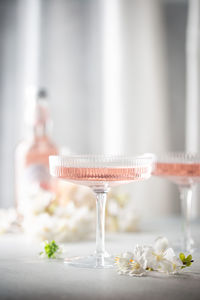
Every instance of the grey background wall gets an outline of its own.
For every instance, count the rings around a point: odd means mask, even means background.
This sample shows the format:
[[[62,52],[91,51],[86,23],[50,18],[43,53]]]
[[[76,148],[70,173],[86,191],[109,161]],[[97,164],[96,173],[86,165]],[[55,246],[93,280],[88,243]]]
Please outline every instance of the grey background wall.
[[[185,43],[187,8],[187,1],[161,1],[129,0],[125,1],[59,0],[30,0],[6,1],[0,0],[0,7],[0,143],[0,206],[7,207],[13,205],[14,193],[13,185],[14,179],[13,154],[16,143],[23,136],[24,126],[22,120],[24,101],[24,89],[30,84],[39,84],[48,88],[50,96],[50,103],[54,124],[53,137],[60,146],[68,146],[72,151],[81,153],[122,152],[138,153],[147,151],[159,152],[171,150],[184,150],[185,146]],[[179,212],[178,193],[170,183],[155,178],[146,183],[125,187],[131,193],[137,207],[146,216],[151,208],[152,216]]]

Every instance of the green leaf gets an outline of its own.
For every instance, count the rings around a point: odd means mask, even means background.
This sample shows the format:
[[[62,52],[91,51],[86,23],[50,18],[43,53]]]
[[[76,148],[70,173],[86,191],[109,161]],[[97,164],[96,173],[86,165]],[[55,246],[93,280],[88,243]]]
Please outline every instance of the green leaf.
[[[180,260],[183,262],[185,259],[185,257],[184,253],[180,253],[179,256]]]
[[[183,265],[181,268],[182,269],[186,267],[190,267],[193,262],[192,257],[192,256],[190,253],[186,258],[184,254],[185,253],[180,253],[179,256],[180,260],[182,261]]]
[[[56,244],[54,240],[53,240],[50,242],[46,241],[45,244],[44,248],[45,252],[45,254],[46,254],[48,258],[56,258],[56,255],[55,255],[58,250],[59,250],[59,246]],[[41,252],[40,255],[44,253],[42,252]]]
[[[188,262],[191,262],[192,258],[192,255],[188,255],[186,259],[184,259]]]

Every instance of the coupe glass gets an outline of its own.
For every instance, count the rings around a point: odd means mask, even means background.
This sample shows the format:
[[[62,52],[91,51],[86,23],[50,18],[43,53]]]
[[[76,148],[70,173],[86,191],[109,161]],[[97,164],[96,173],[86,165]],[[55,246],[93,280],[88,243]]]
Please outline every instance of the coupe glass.
[[[194,242],[191,236],[190,222],[191,210],[192,188],[196,183],[200,182],[200,154],[180,153],[171,153],[158,157],[155,165],[155,169],[153,173],[154,175],[169,179],[177,185],[179,189],[181,202],[181,208],[183,223],[183,231],[182,250],[186,251],[193,252],[194,248]]]
[[[135,181],[145,180],[150,177],[153,165],[153,156],[149,154],[143,154],[145,155],[135,157],[117,156],[95,155],[56,156],[50,156],[49,160],[50,164],[50,174],[55,177],[78,184],[90,187],[94,192],[96,196],[96,250],[94,254],[86,257],[77,257],[67,258],[65,262],[79,267],[100,268],[108,268],[113,267],[113,259],[105,250],[105,209],[107,194],[110,188],[110,187]]]

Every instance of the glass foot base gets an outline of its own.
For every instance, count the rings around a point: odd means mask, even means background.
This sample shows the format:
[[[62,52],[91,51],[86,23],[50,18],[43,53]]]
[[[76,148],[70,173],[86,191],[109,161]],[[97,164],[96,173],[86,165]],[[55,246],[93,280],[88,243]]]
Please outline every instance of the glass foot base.
[[[69,265],[72,266],[82,268],[96,268],[100,269],[109,268],[113,268],[114,266],[114,257],[110,256],[108,256],[98,257],[94,255],[90,255],[90,256],[81,257],[79,256],[68,258],[65,259],[64,262]]]

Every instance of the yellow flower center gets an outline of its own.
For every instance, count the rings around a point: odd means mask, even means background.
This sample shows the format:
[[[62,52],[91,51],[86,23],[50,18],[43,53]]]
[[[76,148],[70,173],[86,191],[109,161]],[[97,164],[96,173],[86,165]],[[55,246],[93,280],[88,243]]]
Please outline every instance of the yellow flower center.
[[[118,263],[119,261],[119,257],[115,257],[115,262]]]
[[[160,254],[153,252],[151,253],[155,256],[157,261],[161,261],[163,258],[163,252],[159,253]]]
[[[130,260],[131,269],[133,270],[137,270],[140,269],[140,264],[136,262],[131,259]]]

